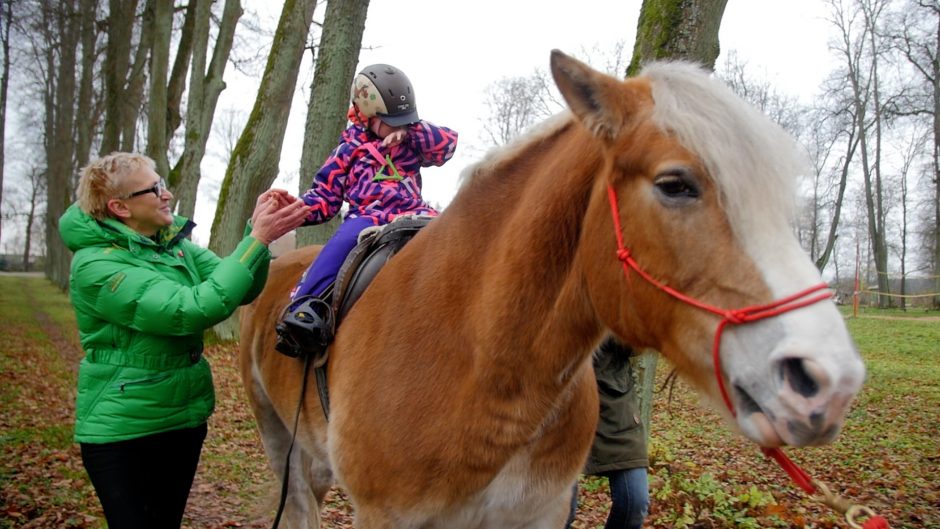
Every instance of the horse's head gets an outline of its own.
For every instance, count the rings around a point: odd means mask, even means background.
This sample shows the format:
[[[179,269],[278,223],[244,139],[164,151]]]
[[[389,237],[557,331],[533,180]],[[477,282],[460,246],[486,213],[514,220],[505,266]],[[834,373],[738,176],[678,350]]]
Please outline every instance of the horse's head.
[[[591,302],[600,320],[626,343],[657,348],[704,393],[717,400],[724,385],[742,433],[763,446],[822,444],[833,440],[864,378],[864,368],[837,310],[830,300],[810,301],[805,306],[775,314],[789,305],[769,310],[774,316],[749,322],[743,321],[763,314],[711,311],[693,302],[715,309],[735,309],[770,304],[822,282],[819,274],[791,231],[793,188],[802,163],[794,142],[778,127],[696,66],[679,63],[650,64],[639,77],[622,81],[600,73],[555,50],[551,63],[554,79],[572,111],[603,155],[585,217],[578,260]],[[720,340],[720,381],[714,374],[712,355],[716,329],[723,318],[731,320]],[[624,249],[618,252],[614,214],[620,222]],[[674,289],[679,296],[668,293],[654,283]],[[633,259],[637,270],[622,265]]]

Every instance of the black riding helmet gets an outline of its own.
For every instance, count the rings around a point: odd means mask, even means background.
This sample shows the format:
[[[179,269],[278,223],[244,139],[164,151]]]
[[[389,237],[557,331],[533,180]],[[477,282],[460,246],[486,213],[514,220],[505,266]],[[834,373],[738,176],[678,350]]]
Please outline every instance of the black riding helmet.
[[[384,64],[375,64],[366,67],[359,72],[352,82],[350,97],[351,101],[365,117],[378,117],[389,126],[396,127],[417,122],[419,119],[416,108],[414,94],[410,80],[402,71],[390,65]]]

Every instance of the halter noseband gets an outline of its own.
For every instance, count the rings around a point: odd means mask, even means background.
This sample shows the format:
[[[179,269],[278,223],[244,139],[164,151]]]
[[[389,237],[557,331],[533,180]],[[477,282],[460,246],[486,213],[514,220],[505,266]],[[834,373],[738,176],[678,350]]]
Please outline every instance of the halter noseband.
[[[613,185],[608,185],[608,194],[614,226],[617,244],[616,256],[622,264],[625,275],[629,282],[631,269],[647,282],[679,301],[722,317],[716,328],[712,353],[715,375],[721,395],[732,416],[736,416],[736,411],[726,389],[721,372],[720,348],[722,332],[727,325],[737,325],[749,323],[772,317],[820,302],[831,296],[825,283],[818,284],[786,297],[765,304],[749,306],[737,309],[724,309],[707,303],[682,293],[654,278],[639,265],[624,244],[622,226],[620,221],[617,197]],[[762,448],[763,453],[777,461],[806,492],[813,493],[817,490],[810,476],[794,463],[778,448]]]
[[[713,357],[714,371],[721,395],[732,416],[736,416],[736,412],[726,389],[721,373],[720,346],[722,332],[727,325],[737,325],[749,323],[772,317],[820,302],[831,297],[827,284],[821,283],[772,302],[735,309],[723,309],[682,293],[655,279],[638,264],[624,244],[616,193],[612,185],[608,185],[608,194],[617,242],[616,257],[622,264],[625,275],[629,283],[631,269],[646,281],[679,301],[722,317],[716,329],[713,345]],[[890,529],[887,521],[866,506],[854,505],[832,492],[822,483],[814,479],[803,469],[789,458],[781,448],[760,447],[766,457],[773,458],[805,492],[811,495],[820,492],[822,496],[813,496],[843,515],[851,527],[858,529]],[[869,516],[868,520],[861,525],[856,519],[862,516]]]

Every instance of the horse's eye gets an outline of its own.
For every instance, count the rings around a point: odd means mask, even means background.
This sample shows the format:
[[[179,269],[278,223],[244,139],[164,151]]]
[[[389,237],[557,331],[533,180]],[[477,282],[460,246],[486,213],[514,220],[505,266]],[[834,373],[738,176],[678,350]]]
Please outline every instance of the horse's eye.
[[[662,174],[657,177],[654,182],[657,191],[664,197],[668,199],[678,200],[699,198],[700,192],[696,184],[691,177],[683,173]]]

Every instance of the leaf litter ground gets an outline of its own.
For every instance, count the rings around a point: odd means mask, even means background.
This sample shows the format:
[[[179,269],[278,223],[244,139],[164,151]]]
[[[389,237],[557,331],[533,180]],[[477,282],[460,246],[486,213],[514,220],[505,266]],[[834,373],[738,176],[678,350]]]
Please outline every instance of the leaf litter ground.
[[[78,448],[71,440],[77,363],[81,356],[69,301],[43,278],[4,275],[0,279],[0,312],[6,325],[0,326],[0,455],[0,528],[105,528],[100,507],[81,464]],[[869,367],[868,380],[837,443],[826,447],[792,450],[788,453],[814,476],[855,501],[868,505],[887,518],[894,528],[940,528],[940,432],[936,413],[940,406],[940,326],[935,317],[882,319],[876,314],[846,321]],[[847,527],[835,515],[788,483],[784,473],[762,457],[755,446],[730,433],[717,414],[700,406],[694,392],[679,382],[668,399],[664,391],[654,401],[651,438],[651,510],[645,527],[680,528],[820,528]],[[277,479],[268,466],[237,373],[237,344],[215,344],[206,349],[215,376],[217,403],[182,527],[189,529],[270,527],[277,500]],[[580,484],[579,509],[575,529],[603,527],[609,505],[607,483],[603,478],[583,477]],[[352,528],[352,514],[348,499],[335,487],[322,510],[323,528]],[[669,368],[661,365],[660,382]]]

